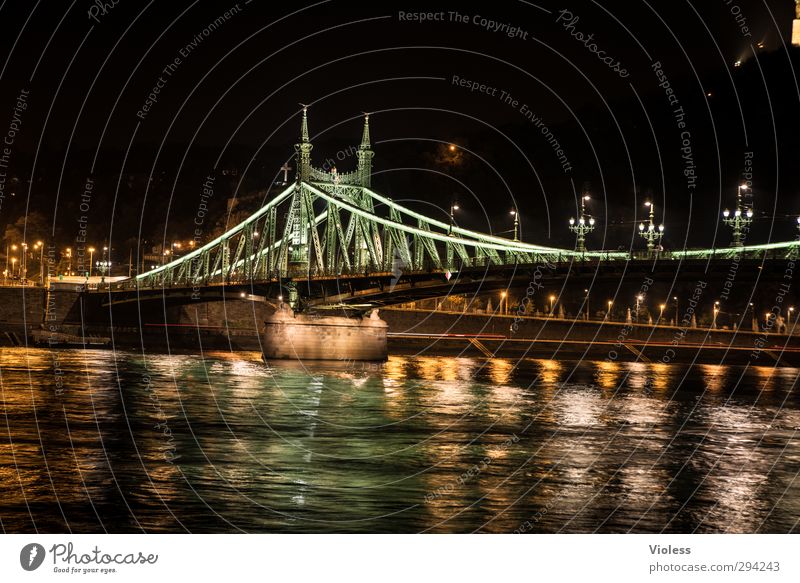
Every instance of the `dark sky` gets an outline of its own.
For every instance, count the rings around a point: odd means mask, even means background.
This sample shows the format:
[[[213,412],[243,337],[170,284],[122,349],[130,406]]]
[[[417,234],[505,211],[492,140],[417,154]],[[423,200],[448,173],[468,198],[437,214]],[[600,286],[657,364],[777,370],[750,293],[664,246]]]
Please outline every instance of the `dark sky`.
[[[292,152],[297,137],[299,102],[309,103],[316,165],[359,141],[361,111],[371,111],[377,189],[437,214],[458,198],[462,223],[483,230],[507,230],[509,208],[520,207],[524,238],[530,242],[571,245],[566,219],[575,212],[575,190],[588,185],[594,198],[590,207],[603,226],[589,239],[592,247],[628,247],[649,196],[667,227],[667,246],[727,244],[729,233],[716,230],[720,210],[731,205],[747,159],[751,159],[757,220],[751,242],[791,238],[794,216],[800,213],[797,114],[800,109],[794,51],[787,47],[794,9],[793,1],[722,0],[529,2],[502,0],[468,8],[457,2],[325,2],[121,1],[104,11],[88,0],[60,3],[0,0],[0,135],[12,123],[18,94],[30,92],[10,151],[0,224],[12,223],[32,209],[44,213],[60,241],[71,238],[85,183],[90,176],[99,185],[88,213],[92,237],[123,241],[141,229],[146,237],[184,236],[189,227],[181,208],[194,207],[205,175],[236,169],[238,195],[267,186]],[[461,148],[457,161],[438,155],[438,145],[454,142]],[[160,90],[146,115],[142,108],[156,86]],[[481,86],[476,92],[453,81],[455,77]],[[683,106],[685,127],[679,127],[675,108]],[[435,18],[424,22],[410,20],[422,11]],[[224,197],[217,197],[215,211],[225,210]],[[667,79],[674,99],[660,85]],[[560,160],[551,140],[564,150]]]

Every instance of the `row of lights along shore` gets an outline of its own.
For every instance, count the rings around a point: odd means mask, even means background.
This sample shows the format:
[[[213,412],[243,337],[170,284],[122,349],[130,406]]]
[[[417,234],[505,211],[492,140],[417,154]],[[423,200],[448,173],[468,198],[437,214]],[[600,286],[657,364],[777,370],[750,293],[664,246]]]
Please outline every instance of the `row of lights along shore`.
[[[635,302],[631,309],[627,309],[625,320],[628,323],[642,324],[640,317],[643,311],[647,313],[648,318],[647,325],[660,325],[675,326],[680,325],[679,299],[677,295],[672,297],[675,318],[671,322],[664,323],[664,314],[668,307],[667,303],[658,304],[659,311],[658,318],[654,322],[647,309],[645,294],[637,294],[634,298]],[[560,298],[552,294],[547,297],[549,301],[546,312],[547,317],[555,319],[572,320],[563,314],[563,307],[560,307]],[[498,307],[499,314],[509,315],[508,301],[509,302],[508,292],[502,290]],[[800,313],[794,314],[797,310],[793,305],[787,308],[787,318],[785,324],[800,324]],[[720,301],[715,301],[712,308],[710,328],[717,329],[718,316],[721,312]],[[605,312],[601,320],[613,321],[613,310],[616,303],[610,299],[606,301]],[[589,289],[584,289],[586,308],[579,319],[589,320]],[[769,327],[769,323],[779,317],[773,312],[766,312],[763,321],[765,326]],[[754,303],[750,302],[746,309],[752,313],[754,323],[753,327],[756,331],[757,313]],[[690,327],[697,327],[697,323],[692,323]],[[559,315],[555,315],[558,309]]]
[[[92,246],[82,248],[90,255],[88,261],[83,263],[79,260],[80,250],[68,246],[57,252],[58,264],[52,266],[54,273],[48,273],[50,260],[45,255],[45,242],[37,241],[31,246],[26,243],[7,243],[5,254],[5,268],[2,273],[4,285],[14,285],[32,280],[43,283],[50,274],[62,277],[93,277],[98,275],[102,278],[109,275],[113,265],[109,257],[110,251],[106,244],[99,248]],[[184,251],[193,251],[198,243],[194,239],[187,242],[174,241],[165,249],[155,254],[146,255],[150,260],[143,263],[143,269],[152,269],[180,257]],[[102,257],[95,261],[95,255],[102,249]],[[35,270],[35,275],[30,271],[31,263]],[[155,255],[156,261],[151,260]]]
[[[47,261],[45,257],[45,244],[41,240],[35,242],[31,248],[26,242],[6,244],[5,267],[3,271],[3,280],[4,286],[16,281],[21,282],[28,281],[29,262],[33,261],[38,271],[37,275],[39,282],[43,284],[48,275]],[[68,276],[80,275],[92,277],[95,269],[103,278],[108,274],[112,265],[108,258],[109,249],[105,244],[102,248],[102,259],[94,261],[94,255],[97,249],[91,245],[85,249],[89,253],[88,272],[79,275],[73,268],[74,251],[72,247],[66,247],[60,257],[67,263],[57,275]]]

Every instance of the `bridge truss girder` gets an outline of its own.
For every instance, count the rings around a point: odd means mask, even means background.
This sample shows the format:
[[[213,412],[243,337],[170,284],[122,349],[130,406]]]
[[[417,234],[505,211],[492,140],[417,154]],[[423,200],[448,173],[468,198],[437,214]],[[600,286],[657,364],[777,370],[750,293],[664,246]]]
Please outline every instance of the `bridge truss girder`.
[[[325,278],[356,275],[360,276],[441,272],[457,272],[468,268],[553,262],[573,259],[577,261],[601,259],[627,261],[632,255],[622,252],[588,251],[583,252],[540,246],[472,231],[422,215],[387,198],[362,185],[298,181],[288,187],[250,217],[200,248],[167,264],[118,284],[123,288],[199,287],[204,286],[281,281],[288,278]],[[731,249],[693,250],[659,254],[659,259],[691,259],[721,257],[736,254],[745,257],[771,252],[788,258],[797,253],[797,241]]]

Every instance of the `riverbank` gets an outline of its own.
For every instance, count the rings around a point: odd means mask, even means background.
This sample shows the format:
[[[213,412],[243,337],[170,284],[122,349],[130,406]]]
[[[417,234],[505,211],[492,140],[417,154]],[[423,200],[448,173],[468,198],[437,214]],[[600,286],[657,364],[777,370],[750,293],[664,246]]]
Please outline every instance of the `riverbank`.
[[[721,363],[772,366],[800,366],[800,329],[795,322],[790,334],[698,328],[602,321],[593,321],[526,316],[386,308],[379,313],[389,326],[388,350],[390,354],[460,355],[478,357],[541,358],[559,360],[635,361],[671,363]],[[99,347],[144,349],[153,353],[178,351],[198,354],[210,350],[239,351],[261,351],[264,322],[272,311],[266,303],[239,301],[198,303],[190,306],[178,305],[157,306],[156,310],[134,311],[126,317],[90,322],[85,320],[85,307],[76,290],[62,290],[49,294],[43,288],[0,288],[0,346],[83,346]]]
[[[800,326],[790,336],[764,332],[721,330],[616,322],[440,312],[388,309],[381,312],[381,317],[390,324],[389,351],[394,354],[414,354],[548,358],[556,360],[592,360],[676,363],[750,364],[768,366],[800,366]]]

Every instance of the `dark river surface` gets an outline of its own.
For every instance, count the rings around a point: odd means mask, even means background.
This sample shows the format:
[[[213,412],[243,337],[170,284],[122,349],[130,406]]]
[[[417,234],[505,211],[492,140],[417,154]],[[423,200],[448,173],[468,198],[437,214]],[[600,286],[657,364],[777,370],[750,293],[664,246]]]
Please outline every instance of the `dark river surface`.
[[[4,532],[549,532],[800,532],[800,398],[797,385],[800,369],[631,363],[392,356],[386,364],[264,364],[258,353],[171,355],[128,352],[0,348],[0,523]]]

